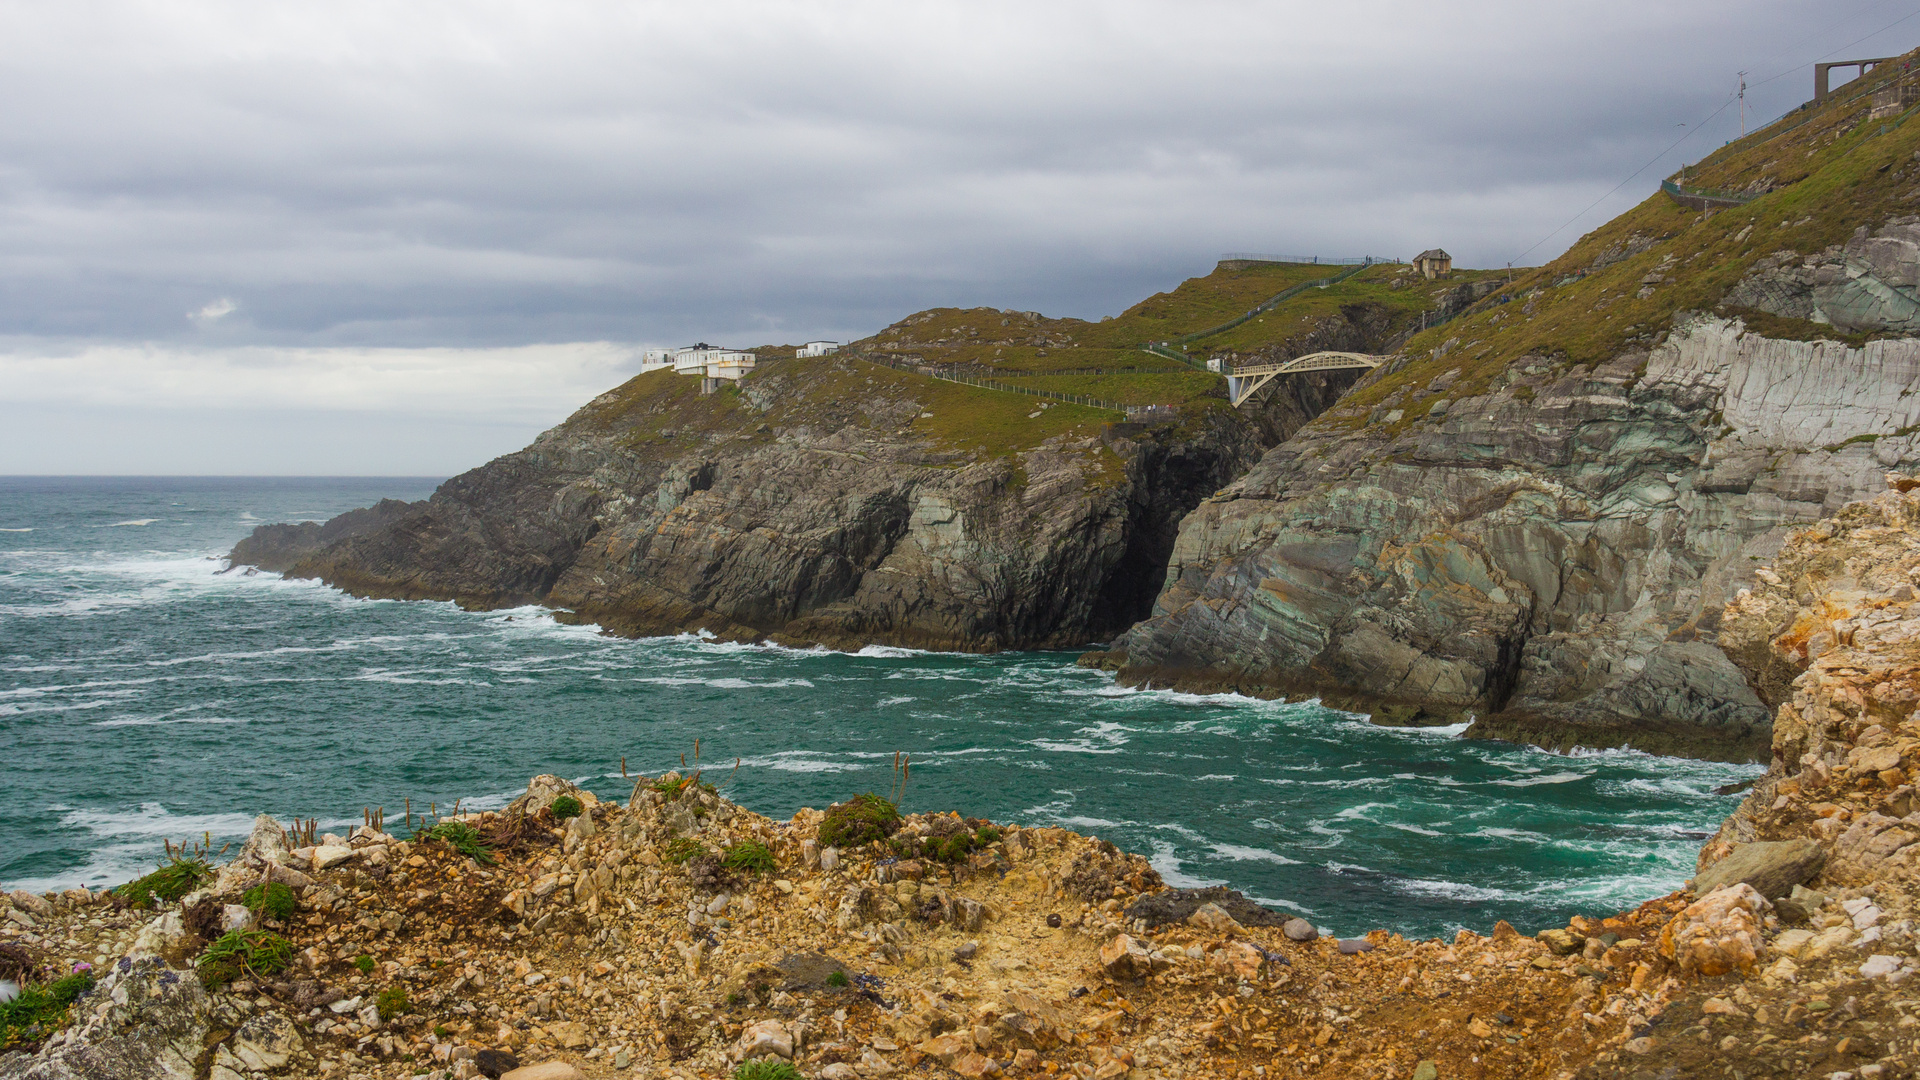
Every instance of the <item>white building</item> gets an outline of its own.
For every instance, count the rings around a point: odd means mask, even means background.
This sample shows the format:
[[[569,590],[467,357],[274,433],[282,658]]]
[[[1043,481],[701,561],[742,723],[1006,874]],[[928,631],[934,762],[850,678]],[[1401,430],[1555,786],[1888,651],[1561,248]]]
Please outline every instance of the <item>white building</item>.
[[[818,341],[809,341],[797,350],[796,357],[801,358],[822,356],[837,351],[839,343],[832,341],[820,340]]]
[[[703,378],[703,392],[710,392],[718,386],[716,380],[737,381],[754,368],[757,356],[751,352],[725,349],[702,342],[695,345],[674,350],[652,349],[643,351],[641,373],[670,368],[677,374]]]

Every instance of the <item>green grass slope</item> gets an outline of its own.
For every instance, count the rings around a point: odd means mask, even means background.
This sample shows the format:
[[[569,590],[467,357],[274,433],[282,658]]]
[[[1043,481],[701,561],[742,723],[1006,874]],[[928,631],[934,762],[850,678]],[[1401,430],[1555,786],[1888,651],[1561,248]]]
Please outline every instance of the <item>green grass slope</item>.
[[[1454,368],[1461,372],[1449,394],[1456,397],[1482,392],[1520,357],[1544,357],[1589,366],[1661,339],[1681,313],[1709,311],[1744,318],[1752,329],[1781,338],[1862,342],[1872,335],[1846,335],[1829,326],[1726,306],[1723,299],[1758,260],[1780,252],[1807,256],[1847,241],[1856,229],[1920,210],[1920,113],[1870,120],[1871,90],[1880,82],[1870,77],[1814,107],[1808,107],[1719,150],[1682,172],[1687,188],[1763,192],[1743,207],[1701,211],[1687,208],[1660,192],[1578,240],[1562,257],[1528,271],[1453,323],[1413,336],[1403,349],[1413,362],[1359,386],[1318,422],[1362,424],[1373,406],[1400,388],[1422,386]]]

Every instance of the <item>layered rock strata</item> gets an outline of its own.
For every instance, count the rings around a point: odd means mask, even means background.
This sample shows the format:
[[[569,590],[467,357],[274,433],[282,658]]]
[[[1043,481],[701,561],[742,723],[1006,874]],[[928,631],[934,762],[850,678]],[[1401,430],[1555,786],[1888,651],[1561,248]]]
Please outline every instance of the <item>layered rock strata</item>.
[[[1315,422],[1185,519],[1155,613],[1118,643],[1126,682],[1320,696],[1391,722],[1450,723],[1475,717],[1474,734],[1530,740],[1550,747],[1622,746],[1738,761],[1766,756],[1769,710],[1717,645],[1721,607],[1792,529],[1875,490],[1884,469],[1920,463],[1920,341],[1874,341],[1863,346],[1767,339],[1735,320],[1692,316],[1655,347],[1588,368],[1546,358],[1523,359],[1476,393],[1453,395],[1453,373],[1391,396],[1360,422]]]
[[[628,636],[701,630],[728,638],[857,647],[876,642],[932,649],[980,650],[1077,646],[1118,633],[1149,609],[1180,519],[1196,501],[1248,467],[1259,451],[1256,432],[1246,423],[1209,411],[1184,423],[1101,438],[1096,422],[998,456],[926,434],[914,426],[953,408],[963,389],[848,358],[768,362],[736,391],[696,398],[688,381],[665,371],[645,375],[602,397],[527,447],[448,481],[427,501],[397,508],[387,503],[318,525],[265,527],[235,548],[231,558],[374,597],[453,600],[479,608],[544,603]]]

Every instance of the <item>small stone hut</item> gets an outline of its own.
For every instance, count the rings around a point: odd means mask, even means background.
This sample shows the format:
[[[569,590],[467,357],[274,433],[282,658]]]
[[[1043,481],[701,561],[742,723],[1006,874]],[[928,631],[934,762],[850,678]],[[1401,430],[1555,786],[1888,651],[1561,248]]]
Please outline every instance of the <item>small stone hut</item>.
[[[1443,250],[1438,248],[1425,251],[1412,260],[1412,266],[1427,279],[1447,276],[1451,270],[1451,256]]]

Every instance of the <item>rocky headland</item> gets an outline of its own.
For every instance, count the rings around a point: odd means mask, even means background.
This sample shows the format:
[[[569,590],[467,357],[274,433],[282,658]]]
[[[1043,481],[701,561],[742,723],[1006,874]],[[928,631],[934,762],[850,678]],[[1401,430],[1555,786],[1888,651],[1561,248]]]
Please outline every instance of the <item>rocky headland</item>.
[[[1720,611],[1792,530],[1876,491],[1882,471],[1920,464],[1920,342],[1911,337],[1920,273],[1920,234],[1909,211],[1920,194],[1920,129],[1868,124],[1866,99],[1834,102],[1725,148],[1688,172],[1718,186],[1760,193],[1746,205],[1700,212],[1660,194],[1577,243],[1565,256],[1516,280],[1454,322],[1414,337],[1398,356],[1184,520],[1155,613],[1090,662],[1116,668],[1126,683],[1318,697],[1396,724],[1473,723],[1472,734],[1559,748],[1621,746],[1734,761],[1766,758],[1771,710],[1720,646]]]
[[[540,776],[507,808],[390,829],[377,812],[346,836],[260,819],[238,857],[219,869],[150,878],[108,893],[12,894],[0,907],[0,974],[42,986],[79,968],[90,974],[29,1026],[0,1011],[0,1080],[261,1080],[282,1077],[548,1080],[725,1077],[748,1061],[789,1062],[806,1078],[1033,1076],[1139,1080],[1233,1077],[1395,1078],[1911,1077],[1920,1060],[1914,897],[1920,830],[1911,774],[1920,764],[1920,482],[1895,476],[1895,489],[1796,533],[1722,616],[1733,653],[1779,703],[1769,770],[1703,853],[1687,890],[1560,926],[1463,930],[1450,939],[1408,940],[1385,928],[1343,939],[1222,890],[1169,890],[1143,859],[1069,830],[894,812],[874,795],[775,822],[731,803],[696,776],[639,777],[625,803],[602,801],[558,777]]]
[[[449,480],[422,503],[385,502],[326,521],[262,526],[232,550],[232,561],[325,582],[363,597],[452,600],[476,609],[542,603],[623,636],[705,632],[729,639],[858,648],[871,643],[954,651],[1082,647],[1118,635],[1151,610],[1183,516],[1338,399],[1358,373],[1330,372],[1288,381],[1250,409],[1229,408],[1217,377],[1125,343],[1159,326],[1139,313],[1101,324],[986,309],[940,310],[914,315],[837,355],[797,359],[790,349],[763,349],[758,367],[736,385],[702,395],[699,380],[662,370],[640,376],[596,399],[527,447]],[[1365,302],[1289,316],[1287,325],[1222,353],[1252,358],[1329,348],[1385,349],[1405,336],[1424,305],[1453,305],[1474,286],[1446,286],[1427,296],[1382,284],[1363,287],[1399,299],[1406,310]],[[1289,279],[1222,271],[1182,287],[1198,298],[1157,297],[1140,308],[1178,307],[1205,322],[1225,296],[1265,295]],[[1167,422],[1128,423],[1121,412],[933,378],[935,371],[1126,404],[1171,403]],[[1375,274],[1398,281],[1405,268],[1381,268]]]

